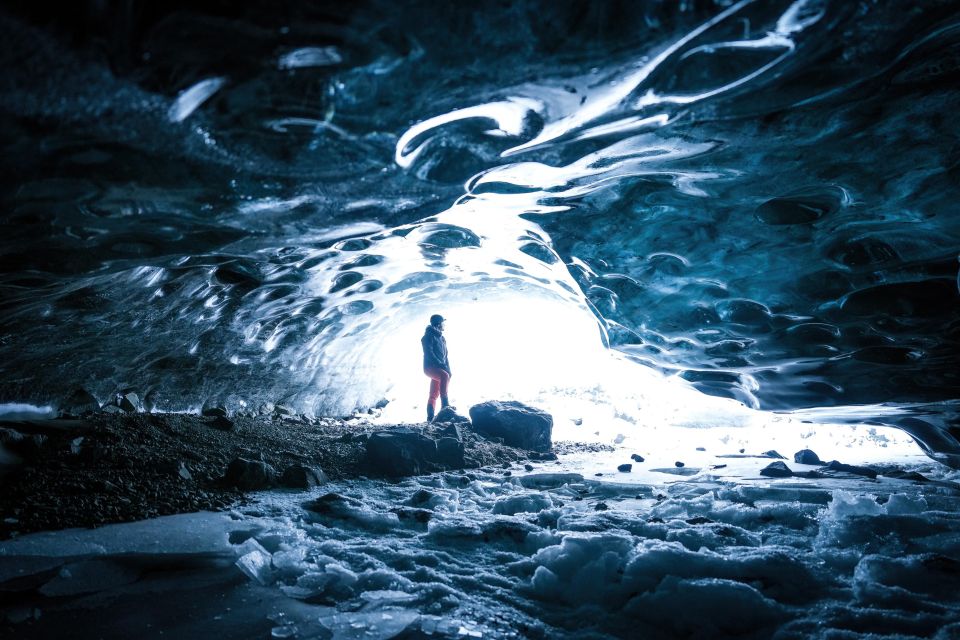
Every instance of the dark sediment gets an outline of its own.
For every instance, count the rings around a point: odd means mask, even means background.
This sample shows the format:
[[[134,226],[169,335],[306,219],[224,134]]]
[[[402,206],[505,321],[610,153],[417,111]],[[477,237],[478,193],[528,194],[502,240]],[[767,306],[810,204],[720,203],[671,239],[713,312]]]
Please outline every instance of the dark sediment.
[[[233,417],[230,430],[215,424],[216,418],[185,414],[137,414],[96,414],[83,419],[7,422],[0,425],[24,434],[46,435],[42,447],[21,456],[23,463],[0,466],[0,539],[34,531],[95,526],[177,513],[227,508],[244,500],[244,493],[223,479],[230,462],[238,458],[266,463],[280,475],[294,465],[319,468],[332,481],[376,473],[364,466],[368,435],[388,428],[360,418],[310,418],[290,416]],[[484,439],[463,428],[464,467],[479,467],[545,457]],[[405,425],[429,437],[441,438],[442,426]]]

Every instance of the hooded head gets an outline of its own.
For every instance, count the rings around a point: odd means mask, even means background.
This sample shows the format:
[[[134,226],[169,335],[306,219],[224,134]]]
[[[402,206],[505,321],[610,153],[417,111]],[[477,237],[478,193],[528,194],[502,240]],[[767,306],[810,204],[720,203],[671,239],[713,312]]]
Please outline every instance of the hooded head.
[[[430,326],[440,331],[444,330],[443,329],[443,324],[445,320],[440,314],[435,314],[430,317]]]

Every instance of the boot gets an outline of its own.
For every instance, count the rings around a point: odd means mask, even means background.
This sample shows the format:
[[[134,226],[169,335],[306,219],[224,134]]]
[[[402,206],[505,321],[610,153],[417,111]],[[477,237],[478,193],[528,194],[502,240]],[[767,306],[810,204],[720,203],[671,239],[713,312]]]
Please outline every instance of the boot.
[[[435,413],[435,409],[433,405],[428,405],[427,410],[427,422],[431,422],[434,418]]]
[[[447,397],[441,397],[441,410],[450,406],[449,401]]]

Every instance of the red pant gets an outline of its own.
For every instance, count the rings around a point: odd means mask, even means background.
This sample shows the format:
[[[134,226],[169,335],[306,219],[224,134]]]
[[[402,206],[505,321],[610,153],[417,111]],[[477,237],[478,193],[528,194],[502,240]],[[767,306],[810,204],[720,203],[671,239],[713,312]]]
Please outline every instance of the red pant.
[[[434,367],[424,367],[424,373],[431,378],[428,404],[431,407],[435,407],[437,396],[441,397],[443,406],[448,405],[448,386],[450,378],[450,374],[446,371],[442,369]]]

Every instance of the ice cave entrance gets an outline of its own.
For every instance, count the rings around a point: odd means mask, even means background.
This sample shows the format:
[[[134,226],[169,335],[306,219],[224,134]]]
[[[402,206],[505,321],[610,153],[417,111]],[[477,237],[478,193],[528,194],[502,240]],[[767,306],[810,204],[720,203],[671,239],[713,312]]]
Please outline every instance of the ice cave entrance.
[[[447,319],[446,330],[452,370],[451,401],[464,415],[474,403],[492,399],[513,399],[545,409],[555,417],[554,439],[675,452],[687,456],[696,449],[758,452],[774,449],[787,456],[803,448],[814,448],[825,460],[849,458],[853,453],[864,462],[920,457],[925,455],[911,436],[898,428],[856,423],[857,408],[833,408],[840,417],[846,412],[851,419],[813,421],[803,414],[780,414],[750,408],[735,400],[705,395],[677,376],[665,376],[607,347],[601,330],[591,311],[533,289],[527,292],[506,291],[499,297],[473,298],[467,290],[457,299],[445,294],[444,301],[430,300],[397,308],[375,341],[367,339],[337,346],[355,349],[354,357],[373,362],[370,379],[385,379],[388,402],[377,421],[387,424],[423,421],[429,380],[419,373],[420,338],[432,313],[441,313]],[[875,414],[881,408],[871,407],[868,413]]]

